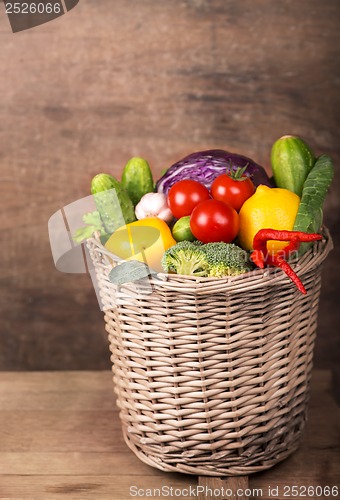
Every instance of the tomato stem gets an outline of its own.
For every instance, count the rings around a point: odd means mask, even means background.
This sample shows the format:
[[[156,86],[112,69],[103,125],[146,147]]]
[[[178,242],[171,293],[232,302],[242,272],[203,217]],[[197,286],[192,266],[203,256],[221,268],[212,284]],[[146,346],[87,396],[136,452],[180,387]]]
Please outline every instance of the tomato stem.
[[[234,180],[239,181],[243,181],[247,179],[247,176],[243,175],[245,172],[249,164],[249,162],[243,167],[236,167],[238,168],[234,171],[232,167],[232,162],[230,159],[229,166],[228,168],[227,166],[226,173],[227,175]]]

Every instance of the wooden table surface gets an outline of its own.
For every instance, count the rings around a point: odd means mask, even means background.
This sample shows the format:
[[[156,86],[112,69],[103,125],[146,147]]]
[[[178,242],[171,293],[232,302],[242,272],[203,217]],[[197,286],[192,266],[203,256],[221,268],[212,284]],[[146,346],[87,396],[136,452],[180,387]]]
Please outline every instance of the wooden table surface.
[[[70,499],[121,500],[135,498],[163,498],[172,493],[173,498],[244,498],[247,496],[213,495],[196,495],[197,476],[161,472],[142,463],[125,445],[120,428],[118,412],[114,402],[111,373],[107,371],[91,372],[0,372],[0,499],[25,499],[39,500]],[[300,449],[285,461],[266,472],[250,476],[248,487],[252,492],[248,498],[260,498],[264,500],[272,498],[336,498],[336,488],[340,488],[339,425],[339,412],[331,391],[331,372],[320,370],[313,373],[308,423]],[[219,487],[230,484],[217,478],[212,482]],[[299,486],[299,496],[292,490],[292,486]],[[205,478],[199,478],[200,487],[206,483]],[[329,496],[327,487],[333,488]],[[159,492],[152,490],[164,488]],[[310,487],[309,492],[303,488]]]

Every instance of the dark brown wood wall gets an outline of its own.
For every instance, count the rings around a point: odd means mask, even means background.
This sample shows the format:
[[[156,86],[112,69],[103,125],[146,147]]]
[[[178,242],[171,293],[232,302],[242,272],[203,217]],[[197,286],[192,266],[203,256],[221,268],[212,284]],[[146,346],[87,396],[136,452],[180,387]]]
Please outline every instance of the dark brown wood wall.
[[[1,249],[0,272],[0,370],[41,369],[102,369],[110,364],[102,317],[88,275],[63,274],[56,271],[51,257],[47,229],[48,218],[63,206],[87,195],[91,176],[103,170],[118,176],[129,157],[139,155],[148,159],[156,176],[174,161],[197,149],[222,148],[248,155],[268,168],[270,148],[275,139],[285,134],[297,134],[306,139],[318,154],[327,153],[333,157],[338,173],[340,160],[339,125],[339,92],[340,4],[338,0],[256,0],[138,0],[82,0],[71,12],[52,22],[28,31],[12,34],[2,4],[0,10],[0,204]],[[315,363],[322,367],[337,363],[339,352],[336,341],[339,319],[337,296],[339,277],[339,251],[336,247],[325,265]],[[326,204],[325,219],[333,234],[335,244],[339,246],[339,178],[338,174]]]

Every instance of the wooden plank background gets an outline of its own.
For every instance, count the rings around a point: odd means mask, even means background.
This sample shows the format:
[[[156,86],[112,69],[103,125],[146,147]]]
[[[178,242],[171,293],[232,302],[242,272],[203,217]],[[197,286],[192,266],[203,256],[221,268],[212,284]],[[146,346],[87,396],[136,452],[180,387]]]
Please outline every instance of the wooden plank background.
[[[170,1],[82,0],[71,12],[52,22],[28,31],[12,34],[1,3],[0,8],[0,204],[1,249],[0,272],[0,370],[100,369],[109,367],[109,357],[102,317],[88,276],[61,274],[55,270],[50,252],[47,230],[48,218],[64,205],[88,195],[91,176],[103,170],[118,176],[129,157],[139,155],[148,159],[157,177],[163,169],[190,152],[208,148],[223,148],[244,154],[269,167],[269,153],[273,141],[285,133],[298,134],[306,139],[318,154],[327,153],[332,156],[339,172],[340,144],[338,140],[339,118],[339,93],[340,3],[336,0],[284,0],[277,2],[270,0],[174,0]],[[336,293],[339,280],[339,250],[335,248],[325,265],[315,363],[322,368],[337,363],[339,352],[335,337],[339,316]],[[339,244],[339,179],[337,175],[325,208],[325,220],[332,232],[335,243]]]

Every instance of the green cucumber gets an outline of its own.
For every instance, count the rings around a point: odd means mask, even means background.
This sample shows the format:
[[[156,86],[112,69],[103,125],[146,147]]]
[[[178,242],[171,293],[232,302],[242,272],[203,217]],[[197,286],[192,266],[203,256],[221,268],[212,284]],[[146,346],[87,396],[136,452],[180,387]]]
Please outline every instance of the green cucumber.
[[[128,194],[119,182],[119,181],[110,175],[105,173],[99,173],[91,180],[91,192],[94,196],[95,203],[103,223],[105,229],[107,233],[111,233],[123,225],[132,222],[136,220],[133,204]]]
[[[295,193],[301,197],[303,186],[308,174],[311,170],[315,162],[314,155],[309,146],[299,137],[286,135],[277,140],[272,146],[271,155],[271,164],[275,182],[277,187],[287,189]]]
[[[326,155],[322,155],[317,160],[314,166],[308,175],[305,181],[299,206],[293,229],[295,231],[301,231],[309,233],[314,233],[319,231],[322,224],[322,209],[329,188],[332,182],[334,174],[334,169],[332,159]],[[312,244],[303,243],[300,248],[299,255],[302,255]]]
[[[148,163],[145,159],[138,157],[134,157],[129,160],[124,168],[121,181],[122,185],[128,193],[135,207],[142,197],[146,194],[154,191],[154,184],[151,169]]]

